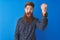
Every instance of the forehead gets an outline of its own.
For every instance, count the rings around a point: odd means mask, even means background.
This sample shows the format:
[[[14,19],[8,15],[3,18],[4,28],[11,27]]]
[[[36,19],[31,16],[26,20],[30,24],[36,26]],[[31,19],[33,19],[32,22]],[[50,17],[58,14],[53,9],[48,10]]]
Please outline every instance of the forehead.
[[[26,8],[33,8],[31,5],[27,5]]]

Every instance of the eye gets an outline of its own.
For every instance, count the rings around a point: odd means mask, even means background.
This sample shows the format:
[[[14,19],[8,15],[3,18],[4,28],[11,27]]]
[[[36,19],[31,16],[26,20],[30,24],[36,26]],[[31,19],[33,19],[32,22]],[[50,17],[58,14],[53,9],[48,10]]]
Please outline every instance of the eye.
[[[28,10],[30,8],[25,8]]]

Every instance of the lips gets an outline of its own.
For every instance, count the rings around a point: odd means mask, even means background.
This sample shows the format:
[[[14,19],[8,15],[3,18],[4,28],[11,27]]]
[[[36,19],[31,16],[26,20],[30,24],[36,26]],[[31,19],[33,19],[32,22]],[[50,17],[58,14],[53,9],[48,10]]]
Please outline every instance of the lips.
[[[31,16],[31,12],[30,12],[26,14],[29,18]]]
[[[32,12],[28,12],[27,15],[30,15],[31,13]]]
[[[24,16],[24,20],[27,22],[31,22],[33,19],[33,13],[25,13]]]

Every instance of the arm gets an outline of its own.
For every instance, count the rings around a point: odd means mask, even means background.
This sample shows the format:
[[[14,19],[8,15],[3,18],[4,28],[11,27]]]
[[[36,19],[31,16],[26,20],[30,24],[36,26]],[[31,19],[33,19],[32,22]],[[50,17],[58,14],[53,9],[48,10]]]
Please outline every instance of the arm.
[[[41,6],[42,14],[42,21],[40,23],[39,19],[36,24],[36,26],[44,30],[46,27],[48,23],[47,14],[46,10],[47,8],[47,4],[43,3]]]
[[[36,26],[37,27],[43,30],[45,29],[48,23],[47,15],[43,16],[42,17],[41,23],[38,19],[37,21]]]
[[[16,28],[14,40],[19,40],[19,19],[16,26]]]

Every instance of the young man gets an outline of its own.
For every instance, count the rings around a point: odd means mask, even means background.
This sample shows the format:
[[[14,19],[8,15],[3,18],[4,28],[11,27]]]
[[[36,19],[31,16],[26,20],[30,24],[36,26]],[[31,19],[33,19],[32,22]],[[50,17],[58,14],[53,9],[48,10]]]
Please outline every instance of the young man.
[[[35,37],[35,31],[36,27],[40,28],[40,29],[44,30],[46,26],[48,21],[47,18],[47,11],[46,13],[47,4],[44,4],[44,2],[41,6],[42,14],[42,21],[40,22],[37,18],[36,19],[33,15],[34,4],[31,2],[27,2],[25,6],[25,12],[23,17],[18,20],[16,28],[15,36],[15,40],[36,40]]]

